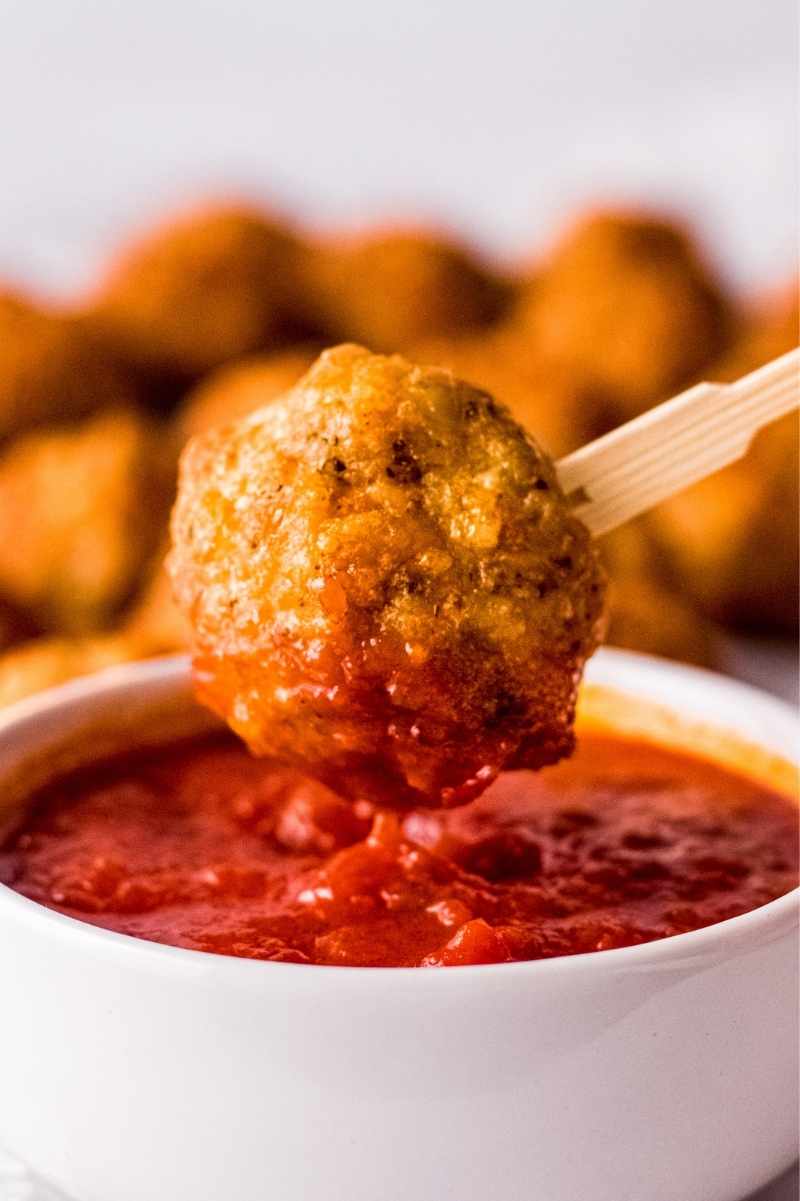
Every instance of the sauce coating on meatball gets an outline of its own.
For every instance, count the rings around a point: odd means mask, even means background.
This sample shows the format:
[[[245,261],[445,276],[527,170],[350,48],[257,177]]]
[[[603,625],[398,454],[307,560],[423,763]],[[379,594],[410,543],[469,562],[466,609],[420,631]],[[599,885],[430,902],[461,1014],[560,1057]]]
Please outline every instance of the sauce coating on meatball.
[[[192,628],[194,671],[199,697],[227,721],[255,753],[295,765],[351,796],[394,806],[462,804],[482,792],[503,767],[539,767],[570,753],[576,689],[585,660],[598,645],[605,579],[588,531],[571,513],[547,457],[495,399],[443,372],[346,345],[326,352],[288,395],[238,423],[193,439],[183,454],[170,566],[176,597]]]

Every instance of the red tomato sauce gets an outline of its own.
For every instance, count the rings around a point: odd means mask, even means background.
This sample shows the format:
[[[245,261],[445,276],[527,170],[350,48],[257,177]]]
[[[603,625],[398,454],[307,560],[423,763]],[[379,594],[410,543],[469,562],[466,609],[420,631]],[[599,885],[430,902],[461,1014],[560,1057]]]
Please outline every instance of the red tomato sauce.
[[[37,902],[95,925],[162,943],[249,958],[335,965],[451,965],[529,960],[636,944],[703,927],[758,907],[790,890],[798,880],[798,813],[791,800],[714,764],[652,745],[609,736],[584,736],[573,758],[551,769],[502,776],[479,801],[461,810],[394,815],[344,803],[325,787],[256,759],[228,735],[215,735],[98,765],[48,786],[36,799],[27,822],[0,854],[0,881]]]

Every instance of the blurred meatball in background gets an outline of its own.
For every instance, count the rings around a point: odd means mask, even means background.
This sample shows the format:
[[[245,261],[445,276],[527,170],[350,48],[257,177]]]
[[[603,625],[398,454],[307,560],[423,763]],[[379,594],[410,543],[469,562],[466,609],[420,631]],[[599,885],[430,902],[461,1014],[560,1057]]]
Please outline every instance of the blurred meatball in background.
[[[609,624],[605,641],[610,645],[709,667],[716,663],[720,649],[720,631],[698,611],[692,602],[667,579],[650,531],[649,518],[646,514],[599,539],[601,557],[609,576]]]
[[[19,294],[0,290],[0,441],[37,425],[87,414],[102,408],[130,402],[133,396],[131,381],[113,362],[102,346],[71,316],[39,305]]]
[[[560,492],[550,460],[498,402],[447,372],[344,344],[323,353],[295,388],[254,417],[195,438],[183,452],[169,566],[179,607],[190,623],[198,693],[258,753],[298,764],[327,783],[333,775],[350,795],[402,806],[463,803],[480,792],[503,766],[537,767],[571,751],[575,696],[582,667],[602,633],[604,577],[593,541]]]
[[[715,280],[688,236],[675,224],[651,216],[607,211],[584,217],[564,236],[523,290],[515,318],[521,331],[525,331],[534,350],[615,401],[617,421],[631,418],[691,381],[726,348],[730,339],[732,318],[719,282]]]
[[[758,433],[746,457],[663,503],[652,513],[651,528],[674,582],[711,617],[746,630],[779,633],[796,633],[800,596],[798,592],[798,489],[798,416],[792,413]],[[727,356],[711,369],[708,377],[724,381],[736,379],[799,344],[797,299],[795,294],[767,304],[750,315],[740,337]]]
[[[136,658],[136,647],[122,637],[111,634],[86,638],[74,638],[59,636],[42,637],[20,644],[0,656],[0,707],[11,704],[44,689],[56,686],[72,679]]]
[[[6,600],[0,600],[0,653],[17,644],[34,636],[38,631],[36,625],[28,614],[21,609],[12,605]]]
[[[324,344],[355,337],[378,349],[404,349],[417,364],[445,367],[502,402],[556,459],[700,378],[732,380],[799,344],[796,288],[755,306],[731,299],[681,225],[645,213],[597,209],[577,219],[539,264],[506,276],[457,239],[406,225],[369,229],[346,238],[309,237],[252,205],[209,201],[164,219],[124,245],[92,299],[57,308],[0,285],[0,701],[114,662],[179,649],[187,644],[187,627],[176,610],[162,564],[177,452],[190,436],[235,420],[285,395]],[[611,573],[609,642],[704,664],[717,659],[719,627],[783,635],[797,630],[798,430],[791,416],[759,435],[745,459],[602,540],[600,549]],[[143,410],[172,414],[167,421],[141,415]]]
[[[505,311],[510,299],[510,286],[467,248],[441,234],[409,229],[365,234],[319,243],[306,260],[305,297],[314,321],[329,342],[354,341],[376,351],[392,352],[407,349],[420,339],[431,336],[446,335],[491,324]]]
[[[295,384],[313,362],[317,352],[313,349],[300,346],[284,351],[241,359],[206,376],[189,394],[176,415],[176,429],[181,446],[189,437],[245,416],[280,396]]]
[[[0,458],[0,591],[28,612],[46,629],[80,633],[108,624],[131,593],[141,569],[153,551],[166,519],[174,475],[174,463],[165,462],[161,429],[133,409],[102,413],[75,425],[34,432],[14,442]]]
[[[229,360],[286,341],[298,317],[300,243],[289,227],[244,206],[213,205],[194,210],[160,224],[123,250],[98,293],[88,315],[121,358],[151,380],[163,375],[185,384]]]

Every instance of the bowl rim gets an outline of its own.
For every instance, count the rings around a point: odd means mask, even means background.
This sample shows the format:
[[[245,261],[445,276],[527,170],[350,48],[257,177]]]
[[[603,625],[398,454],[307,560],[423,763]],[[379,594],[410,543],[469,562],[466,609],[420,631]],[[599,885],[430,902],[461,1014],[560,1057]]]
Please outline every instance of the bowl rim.
[[[32,930],[74,941],[77,949],[125,955],[131,964],[152,965],[162,971],[168,965],[181,972],[200,968],[232,984],[276,983],[278,976],[298,987],[328,980],[326,987],[359,985],[394,987],[401,978],[405,989],[415,982],[437,981],[432,987],[450,987],[478,976],[484,982],[526,977],[539,982],[563,974],[574,976],[672,970],[706,960],[731,958],[790,933],[800,918],[800,886],[758,908],[699,929],[626,947],[501,964],[461,965],[457,971],[426,971],[416,967],[352,967],[257,960],[159,943],[97,926],[51,909],[0,883],[0,920],[15,920]],[[186,688],[189,678],[188,656],[181,654],[117,665],[42,692],[10,706],[0,713],[0,738],[7,739],[17,730],[110,694],[151,686]],[[676,683],[695,681],[707,689],[723,690],[771,710],[777,722],[797,724],[795,707],[753,686],[706,669],[615,648],[602,648],[589,666],[588,680],[607,685],[619,694],[641,694],[643,688],[626,686],[631,677],[657,674]]]

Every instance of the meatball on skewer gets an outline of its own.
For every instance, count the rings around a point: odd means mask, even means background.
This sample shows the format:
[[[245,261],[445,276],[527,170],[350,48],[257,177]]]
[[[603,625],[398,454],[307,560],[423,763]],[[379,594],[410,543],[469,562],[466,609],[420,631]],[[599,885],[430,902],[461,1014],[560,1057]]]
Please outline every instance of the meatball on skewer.
[[[300,766],[344,794],[398,807],[456,805],[477,796],[503,768],[540,767],[570,753],[577,686],[585,660],[598,645],[605,579],[588,530],[569,512],[550,460],[491,396],[457,380],[452,374],[345,345],[325,353],[288,395],[236,424],[192,440],[183,455],[170,565],[176,597],[192,628],[194,666],[198,695],[242,736],[254,752]]]

